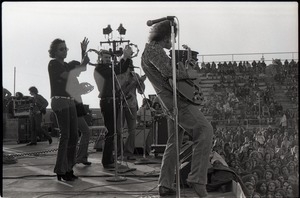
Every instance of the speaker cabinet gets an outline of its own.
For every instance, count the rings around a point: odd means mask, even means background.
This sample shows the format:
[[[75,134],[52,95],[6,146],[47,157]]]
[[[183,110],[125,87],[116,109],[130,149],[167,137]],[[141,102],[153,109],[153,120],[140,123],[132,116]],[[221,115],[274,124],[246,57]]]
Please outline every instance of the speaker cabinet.
[[[16,140],[18,144],[19,143],[26,143],[30,141],[30,122],[28,118],[16,118],[12,119],[7,119],[5,125],[4,139],[9,140]]]
[[[157,133],[156,138],[157,136],[157,142],[155,143],[160,144],[166,144],[168,139],[168,120],[166,116],[163,116],[156,118]]]
[[[153,124],[154,130],[154,141],[152,145],[151,146],[151,151],[152,149],[155,155],[156,155],[160,153],[164,153],[164,152],[167,142],[169,134],[168,127],[168,120],[166,116],[156,116],[154,120],[154,126]]]
[[[18,136],[17,143],[25,143],[30,142],[31,137],[30,128],[30,122],[28,118],[19,118],[18,121]]]

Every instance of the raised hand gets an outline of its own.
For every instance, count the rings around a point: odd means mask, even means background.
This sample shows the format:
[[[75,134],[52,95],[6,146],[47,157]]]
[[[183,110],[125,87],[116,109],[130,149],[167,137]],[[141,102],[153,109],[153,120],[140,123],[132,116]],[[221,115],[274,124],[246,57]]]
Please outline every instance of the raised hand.
[[[133,53],[132,48],[128,45],[126,46],[125,47],[123,51],[123,57],[124,59],[131,58]]]
[[[89,44],[89,42],[88,38],[84,37],[84,40],[80,43],[81,45],[81,50],[84,52],[86,52],[88,44]]]

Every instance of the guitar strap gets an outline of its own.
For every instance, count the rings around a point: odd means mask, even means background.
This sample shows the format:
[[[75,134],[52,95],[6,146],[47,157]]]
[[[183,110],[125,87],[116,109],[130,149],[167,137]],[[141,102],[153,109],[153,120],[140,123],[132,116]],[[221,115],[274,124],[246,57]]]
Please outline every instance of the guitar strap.
[[[141,84],[140,80],[138,78],[136,73],[135,72],[131,72],[131,76],[132,74],[133,76],[136,80],[139,86],[140,90],[142,90],[144,93],[144,88]]]

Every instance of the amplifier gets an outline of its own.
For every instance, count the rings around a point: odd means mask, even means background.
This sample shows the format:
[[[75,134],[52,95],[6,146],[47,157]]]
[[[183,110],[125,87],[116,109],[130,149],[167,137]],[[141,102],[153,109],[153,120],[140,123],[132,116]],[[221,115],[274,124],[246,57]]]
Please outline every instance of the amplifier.
[[[23,143],[25,143],[30,142],[31,138],[31,131],[30,122],[29,118],[18,118],[18,137],[17,142],[18,144]]]
[[[30,115],[30,109],[33,103],[32,102],[32,97],[23,97],[22,99],[18,99],[14,98],[12,99],[13,105],[13,116],[16,117],[25,117]]]
[[[31,134],[30,133],[30,122],[28,118],[14,118],[12,119],[7,119],[5,126],[5,130],[3,136],[4,134],[4,139],[9,140],[16,140],[18,144],[19,143],[26,143],[30,141]]]
[[[155,131],[157,131],[156,136],[156,144],[166,144],[168,139],[168,120],[166,116],[162,116],[158,118],[157,117],[155,122],[156,124],[155,126],[157,127]]]
[[[168,138],[168,132],[169,134],[168,127],[168,118],[165,116],[157,116],[155,117],[154,126],[154,138],[155,142],[151,145],[151,149],[155,155],[160,153],[164,153],[164,152]]]
[[[175,57],[176,63],[179,62],[185,63],[187,59],[188,60],[190,58],[192,58],[194,60],[198,60],[197,57],[197,55],[200,54],[196,51],[192,51],[191,49],[190,54],[191,57],[189,57],[188,52],[189,54],[188,50],[175,50]],[[170,57],[172,57],[172,52],[170,49]]]

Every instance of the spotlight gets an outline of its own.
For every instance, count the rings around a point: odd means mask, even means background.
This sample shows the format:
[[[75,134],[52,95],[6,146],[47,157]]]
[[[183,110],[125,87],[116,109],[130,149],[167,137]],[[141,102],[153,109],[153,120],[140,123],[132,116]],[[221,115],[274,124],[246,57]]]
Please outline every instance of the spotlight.
[[[109,25],[105,28],[103,28],[103,34],[105,35],[109,35],[112,31],[111,26]]]
[[[120,35],[125,35],[126,34],[126,30],[123,26],[122,23],[121,23],[117,30],[118,31]]]

